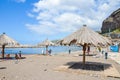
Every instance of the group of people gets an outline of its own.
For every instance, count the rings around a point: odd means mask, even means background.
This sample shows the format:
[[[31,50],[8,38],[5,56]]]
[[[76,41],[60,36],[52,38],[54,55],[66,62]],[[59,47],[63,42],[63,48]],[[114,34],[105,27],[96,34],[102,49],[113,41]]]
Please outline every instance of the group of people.
[[[89,56],[90,50],[90,45],[88,44],[84,44],[83,47],[83,51],[88,53]],[[97,46],[98,51],[101,52],[102,51],[100,46]]]
[[[22,57],[21,58],[21,53],[17,53],[19,54],[15,54],[15,59],[21,59]]]
[[[51,55],[52,51],[51,49],[47,50],[46,49],[46,54],[47,54]],[[44,50],[42,50],[42,54],[44,54]]]
[[[104,56],[106,60],[108,57],[108,53],[103,51],[102,50],[100,46],[97,46],[97,48],[99,52],[99,54],[95,56],[98,57],[99,57],[103,55],[104,52]],[[87,52],[89,56],[90,50],[90,45],[86,44],[84,44],[83,47],[83,52],[86,53]]]
[[[20,50],[18,54],[16,53],[15,55],[15,59],[21,59],[22,58],[21,53],[21,51]],[[10,59],[11,58],[9,53],[8,55],[7,53],[6,58],[6,59]]]
[[[11,58],[9,53],[8,55],[7,53],[6,58],[6,59],[10,59]]]

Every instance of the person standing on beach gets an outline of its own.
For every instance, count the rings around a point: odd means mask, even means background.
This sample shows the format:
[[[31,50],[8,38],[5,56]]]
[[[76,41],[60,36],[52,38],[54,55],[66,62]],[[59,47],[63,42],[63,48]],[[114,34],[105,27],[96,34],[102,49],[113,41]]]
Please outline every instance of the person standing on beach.
[[[69,53],[70,55],[71,51],[69,48]]]
[[[88,45],[87,50],[88,56],[90,52],[90,45]]]
[[[44,54],[44,50],[42,50],[42,54]]]
[[[49,53],[51,56],[52,51],[50,48]]]
[[[21,53],[21,51],[19,51],[18,55],[19,53],[19,58],[22,58]]]
[[[17,54],[18,53],[15,54],[15,59],[17,59],[18,61],[19,57]]]
[[[99,52],[101,52],[101,47],[99,45],[98,48]]]
[[[105,55],[105,59],[109,58],[108,57],[108,53],[106,51]]]
[[[98,46],[99,55],[102,56],[103,54],[101,52],[102,50],[100,46]]]

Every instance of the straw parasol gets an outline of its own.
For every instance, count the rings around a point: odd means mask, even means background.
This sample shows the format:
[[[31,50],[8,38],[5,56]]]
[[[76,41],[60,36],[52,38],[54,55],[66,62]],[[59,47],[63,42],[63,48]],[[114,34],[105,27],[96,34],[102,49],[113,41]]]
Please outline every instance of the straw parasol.
[[[0,45],[2,45],[2,58],[4,58],[4,50],[6,45],[19,45],[19,43],[14,40],[6,35],[5,33],[4,33],[0,35]]]
[[[46,46],[46,53],[47,55],[48,47],[49,46],[55,45],[54,44],[54,43],[47,39],[46,40],[39,44],[38,45],[42,46]]]
[[[83,27],[70,35],[64,38],[61,42],[61,44],[66,44],[64,45],[69,44],[70,45],[71,44],[82,45],[83,46],[83,64],[85,64],[85,51],[84,50],[86,50],[86,46],[89,44],[96,46],[100,44],[105,45],[111,44],[111,41],[105,37],[101,35],[96,32],[95,32],[87,27],[86,25],[83,25]]]

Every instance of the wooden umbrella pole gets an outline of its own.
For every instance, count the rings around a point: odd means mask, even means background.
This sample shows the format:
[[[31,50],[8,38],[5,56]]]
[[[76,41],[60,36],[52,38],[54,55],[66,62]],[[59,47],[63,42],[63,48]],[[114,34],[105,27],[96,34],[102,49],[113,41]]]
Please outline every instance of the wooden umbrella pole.
[[[46,55],[48,55],[48,45],[46,45]]]
[[[85,51],[83,51],[83,65],[85,65]]]
[[[85,65],[85,56],[86,48],[87,44],[85,43],[83,46],[83,65]]]
[[[2,45],[2,58],[4,58],[4,53],[5,45]]]

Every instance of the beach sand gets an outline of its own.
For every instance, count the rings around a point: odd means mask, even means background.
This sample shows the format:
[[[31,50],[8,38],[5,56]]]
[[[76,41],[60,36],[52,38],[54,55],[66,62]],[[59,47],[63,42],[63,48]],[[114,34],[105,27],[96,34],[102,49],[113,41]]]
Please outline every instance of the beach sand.
[[[73,52],[70,54],[63,54],[65,53],[50,56],[40,55],[21,55],[27,58],[23,59],[17,60],[14,59],[8,60],[0,60],[0,80],[120,80],[120,78],[117,78],[113,76],[112,77],[110,76],[108,77],[106,76],[110,74],[108,73],[114,72],[119,76],[119,73],[116,73],[117,69],[119,65],[117,64],[117,68],[115,64],[116,64],[115,62],[113,65],[114,60],[112,63],[109,59],[107,60],[103,59],[105,58],[99,57],[101,58],[97,58],[90,56],[86,56],[86,62],[91,62],[91,63],[95,62],[100,64],[103,63],[104,63],[103,65],[109,64],[110,66],[107,65],[105,70],[101,71],[87,70],[80,69],[68,68],[71,66],[75,63],[79,63],[80,61],[82,64],[82,56],[79,56],[80,52],[82,55],[82,52],[76,51],[78,52]],[[113,67],[110,71],[110,67],[113,66],[114,68]],[[106,71],[107,73],[105,73]]]

